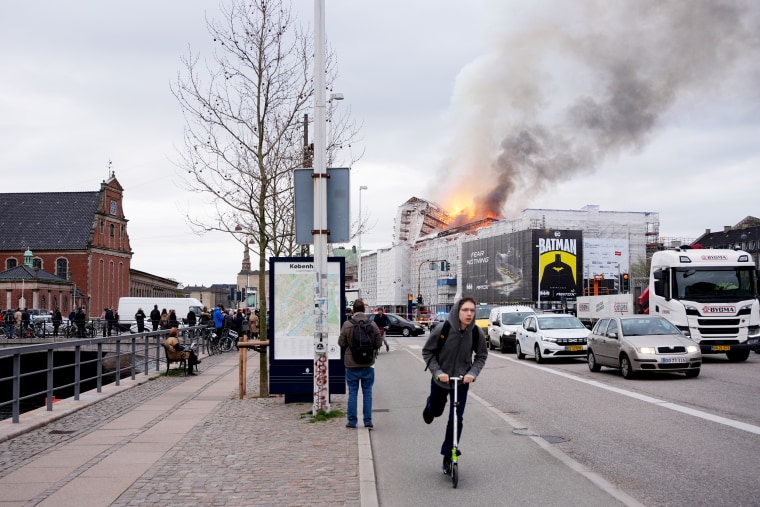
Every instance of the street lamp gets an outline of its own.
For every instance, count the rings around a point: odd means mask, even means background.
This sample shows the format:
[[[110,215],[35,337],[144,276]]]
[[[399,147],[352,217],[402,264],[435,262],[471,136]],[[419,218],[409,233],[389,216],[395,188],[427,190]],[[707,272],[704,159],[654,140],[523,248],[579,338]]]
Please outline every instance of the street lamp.
[[[362,228],[362,207],[361,202],[362,190],[366,190],[369,188],[366,186],[359,186],[359,209],[358,232],[357,266],[357,274],[358,278],[357,289],[357,299],[361,299],[362,295],[361,290],[362,279],[361,264],[362,248],[361,244]]]

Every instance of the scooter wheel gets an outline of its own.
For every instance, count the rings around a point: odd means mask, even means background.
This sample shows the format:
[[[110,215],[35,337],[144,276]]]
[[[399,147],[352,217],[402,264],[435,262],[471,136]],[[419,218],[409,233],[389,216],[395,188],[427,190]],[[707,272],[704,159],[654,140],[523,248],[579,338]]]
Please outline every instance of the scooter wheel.
[[[451,475],[453,488],[457,489],[458,483],[458,463],[455,462],[451,464]]]

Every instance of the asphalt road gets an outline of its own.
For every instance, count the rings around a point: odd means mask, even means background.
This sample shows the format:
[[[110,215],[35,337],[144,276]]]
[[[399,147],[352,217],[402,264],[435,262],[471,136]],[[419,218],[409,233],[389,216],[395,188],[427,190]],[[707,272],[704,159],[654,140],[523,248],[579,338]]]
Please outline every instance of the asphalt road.
[[[480,383],[473,385],[467,405],[461,447],[459,487],[453,490],[450,479],[442,474],[440,448],[446,425],[445,417],[436,419],[431,425],[424,424],[421,414],[428,393],[430,376],[425,371],[417,349],[396,347],[389,353],[382,352],[376,365],[376,380],[373,392],[373,421],[375,429],[370,433],[380,506],[414,505],[419,506],[460,505],[479,506],[539,505],[544,506],[594,506],[639,505],[634,501],[628,501],[624,493],[594,482],[596,477],[587,475],[540,445],[547,445],[540,437],[515,430],[509,418],[478,398]]]
[[[523,467],[546,457],[532,448],[516,459],[515,453],[529,440],[519,437],[499,414],[541,438],[535,441],[553,442],[549,446],[626,493],[641,504],[651,506],[760,505],[757,488],[760,458],[760,388],[760,355],[754,353],[744,363],[730,363],[722,356],[707,356],[700,377],[691,380],[677,374],[653,375],[625,381],[619,371],[603,368],[601,373],[591,373],[582,360],[570,360],[538,366],[532,359],[517,360],[515,355],[491,351],[487,364],[472,391],[495,410],[473,413],[473,399],[468,403],[463,450],[477,442],[476,457],[463,456],[460,488],[489,496],[490,505],[590,505],[611,505],[598,498],[583,498],[589,491],[578,491],[551,475],[556,471],[539,464],[528,473]],[[426,394],[428,374],[400,352],[405,351],[414,362],[424,338],[395,338],[398,348],[378,361],[378,383],[387,375],[406,379],[403,392],[388,400],[383,394],[374,407],[393,407],[387,416],[396,426],[414,420],[413,431],[392,443],[373,431],[373,444],[405,447],[404,457],[413,454],[417,467],[436,472],[440,461],[437,451],[444,428],[442,420],[428,426],[417,424]],[[383,501],[388,478],[414,488],[444,485],[439,477],[385,470],[382,464],[378,471],[381,504],[394,505]],[[451,501],[454,497],[440,496],[438,502]],[[420,505],[434,504],[423,500]]]

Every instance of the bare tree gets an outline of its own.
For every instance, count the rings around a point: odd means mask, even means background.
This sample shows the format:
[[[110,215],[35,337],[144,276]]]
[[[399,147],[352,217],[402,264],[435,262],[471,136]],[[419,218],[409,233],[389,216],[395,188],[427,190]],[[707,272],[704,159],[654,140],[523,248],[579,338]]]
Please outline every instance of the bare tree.
[[[179,164],[188,174],[186,182],[190,189],[209,198],[214,210],[209,216],[192,216],[189,211],[186,218],[198,234],[221,230],[230,234],[247,249],[249,243],[254,244],[259,268],[259,294],[262,336],[266,336],[266,312],[265,283],[266,261],[269,256],[293,255],[296,250],[295,238],[293,170],[303,165],[302,116],[311,109],[313,102],[313,39],[297,25],[287,2],[280,0],[231,0],[228,5],[223,5],[220,20],[207,20],[207,28],[216,45],[212,55],[202,60],[191,51],[182,60],[183,67],[172,90],[183,111],[186,126]],[[332,137],[327,146],[332,151],[327,160],[335,160],[336,152],[349,145],[358,132],[358,127],[349,118],[350,109],[341,115],[328,115]],[[332,83],[336,76],[334,58],[327,56],[327,83]],[[268,379],[261,378],[261,395],[268,394]],[[267,369],[262,354],[262,377]]]

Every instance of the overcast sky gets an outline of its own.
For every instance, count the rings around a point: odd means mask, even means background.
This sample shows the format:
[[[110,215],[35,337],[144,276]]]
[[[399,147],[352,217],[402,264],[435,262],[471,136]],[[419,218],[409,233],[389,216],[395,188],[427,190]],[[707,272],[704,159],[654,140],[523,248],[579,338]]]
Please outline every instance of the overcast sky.
[[[339,78],[335,86],[363,130],[353,149],[365,155],[352,169],[352,209],[356,214],[359,185],[366,185],[361,202],[373,228],[361,238],[365,250],[391,245],[395,209],[412,196],[435,200],[449,209],[492,198],[503,215],[511,218],[523,208],[577,209],[595,203],[606,211],[659,211],[661,236],[693,238],[760,212],[756,205],[760,179],[760,53],[758,8],[748,1],[674,2],[639,0],[630,2],[483,0],[426,0],[370,2],[326,0],[327,37],[338,58]],[[197,237],[183,220],[183,210],[196,204],[180,183],[183,176],[175,164],[184,124],[170,85],[181,68],[180,57],[189,49],[207,55],[210,46],[204,18],[217,16],[218,2],[189,0],[178,1],[5,1],[0,26],[0,162],[3,192],[48,191],[95,191],[107,176],[109,161],[124,189],[124,205],[133,252],[132,267],[187,284],[234,283],[243,255],[238,243],[220,233]],[[313,25],[313,1],[296,0],[293,8],[305,25]]]

